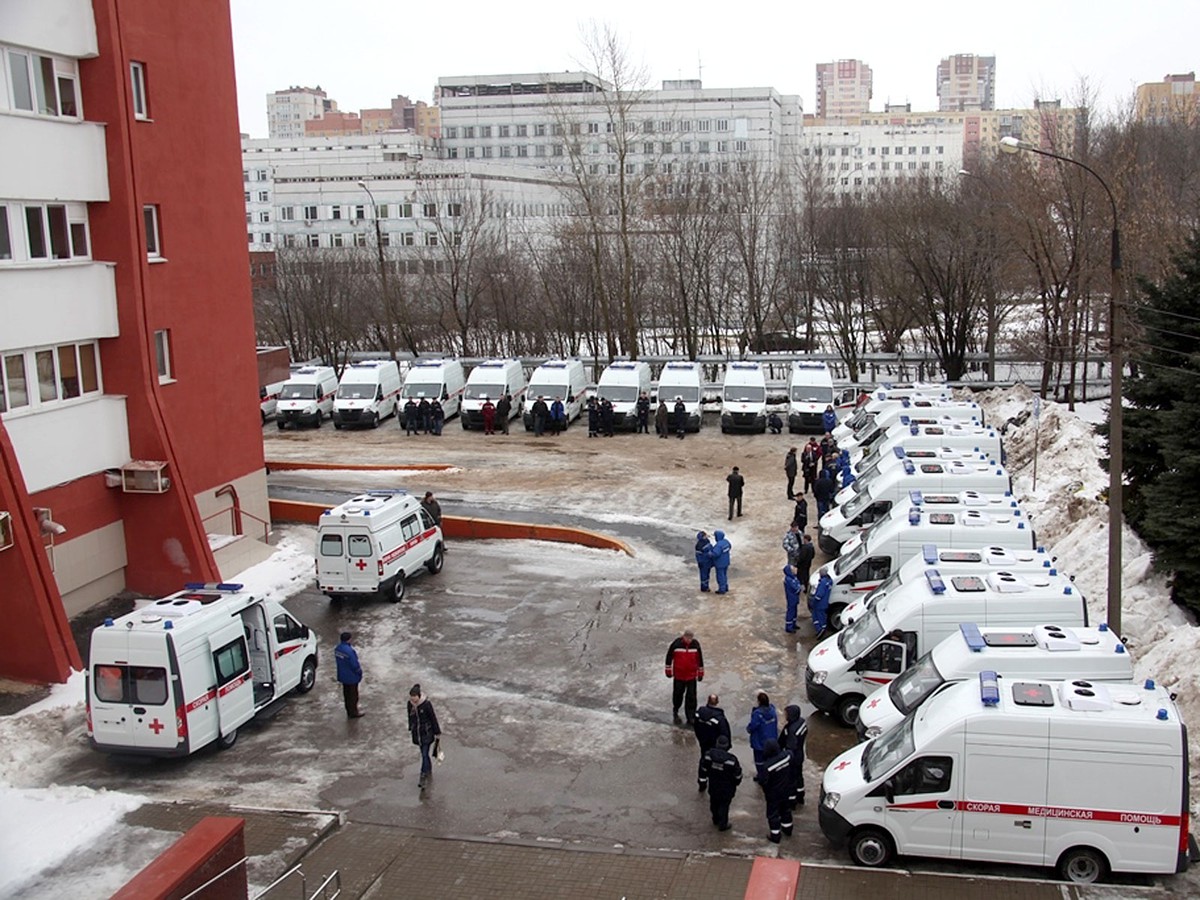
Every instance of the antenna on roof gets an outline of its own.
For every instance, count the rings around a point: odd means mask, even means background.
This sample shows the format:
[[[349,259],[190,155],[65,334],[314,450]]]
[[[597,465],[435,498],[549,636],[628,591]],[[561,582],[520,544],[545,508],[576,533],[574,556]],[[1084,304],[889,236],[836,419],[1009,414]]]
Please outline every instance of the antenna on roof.
[[[699,53],[697,58],[698,62],[698,80],[702,81],[703,64],[701,55]]]

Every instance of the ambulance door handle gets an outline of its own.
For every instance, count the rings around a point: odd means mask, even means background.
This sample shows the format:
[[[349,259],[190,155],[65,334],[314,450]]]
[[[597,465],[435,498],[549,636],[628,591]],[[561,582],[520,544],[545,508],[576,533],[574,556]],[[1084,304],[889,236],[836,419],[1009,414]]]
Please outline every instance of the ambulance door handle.
[[[942,800],[937,803],[938,808],[944,810],[952,810],[956,807],[954,801]]]
[[[1014,820],[1014,826],[1029,829],[1032,827],[1031,820]]]
[[[145,707],[134,707],[133,710],[134,714],[139,715],[145,715],[147,711]]]

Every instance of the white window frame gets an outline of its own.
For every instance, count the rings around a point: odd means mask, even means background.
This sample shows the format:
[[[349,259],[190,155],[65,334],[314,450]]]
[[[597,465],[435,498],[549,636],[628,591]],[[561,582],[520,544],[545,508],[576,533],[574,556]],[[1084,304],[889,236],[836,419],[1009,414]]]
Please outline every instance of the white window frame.
[[[159,260],[163,259],[162,251],[159,206],[155,204],[148,204],[143,206],[143,214],[146,237],[147,256],[148,260]]]
[[[150,121],[145,63],[138,61],[130,61],[130,78],[132,97],[132,106],[135,120],[142,121]]]
[[[159,384],[171,383],[175,381],[173,369],[173,363],[171,351],[170,329],[159,329],[154,332],[153,343]]]
[[[3,69],[0,73],[0,87],[8,112],[52,118],[82,120],[82,99],[79,87],[78,62],[73,59],[37,53],[31,50],[0,47],[0,59]],[[19,104],[13,78],[14,66],[18,66],[28,91],[28,106]],[[74,112],[64,112],[64,98],[62,88],[64,82],[69,83]],[[45,65],[49,67],[50,82],[46,81]]]

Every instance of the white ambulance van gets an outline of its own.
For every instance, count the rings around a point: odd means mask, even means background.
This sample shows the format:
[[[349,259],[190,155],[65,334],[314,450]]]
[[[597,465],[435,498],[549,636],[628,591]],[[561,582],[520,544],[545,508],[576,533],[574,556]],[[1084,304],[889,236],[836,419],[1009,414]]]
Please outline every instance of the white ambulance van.
[[[818,522],[818,546],[827,553],[835,555],[849,538],[879,521],[898,503],[907,502],[912,495],[943,494],[957,495],[968,491],[980,495],[1002,495],[1011,493],[1012,481],[1008,472],[998,464],[980,455],[973,454],[971,459],[915,459],[904,456],[897,465],[883,470],[867,480],[854,482],[840,493],[841,505],[833,507]]]
[[[1134,678],[1132,658],[1117,635],[1102,622],[1097,628],[1069,628],[1056,625],[1041,625],[1028,629],[979,628],[975,623],[962,623],[957,632],[948,636],[890,683],[868,695],[860,708],[856,728],[860,739],[872,739],[891,729],[946,685],[976,677],[981,671],[992,670],[1010,678],[1059,679],[1066,677],[1081,677],[1091,681],[1128,681]]]
[[[737,431],[765,433],[767,425],[766,392],[765,376],[759,362],[730,362],[726,368],[722,389],[721,429],[723,434]]]
[[[283,430],[287,424],[307,424],[320,427],[323,418],[332,417],[335,397],[338,385],[338,378],[334,369],[327,366],[302,366],[293,371],[281,388],[276,406],[276,418],[278,429]]]
[[[882,685],[888,684],[933,646],[958,629],[961,622],[975,622],[981,626],[1028,628],[1032,622],[1047,621],[1069,626],[1087,626],[1086,600],[1067,577],[1046,570],[1020,573],[1000,572],[984,575],[942,575],[939,569],[930,567],[923,578],[902,586],[875,601],[865,615],[838,633],[823,640],[810,652],[805,671],[807,698],[821,711],[832,713],[845,725],[854,725],[864,697]]]
[[[274,416],[276,413],[279,396],[285,382],[277,382],[260,386],[260,408],[261,420],[265,424],[268,418]]]
[[[857,451],[868,452],[886,434],[887,430],[898,422],[905,425],[918,424],[945,425],[956,423],[984,424],[984,410],[974,401],[932,400],[918,398],[901,401],[900,405],[884,409],[869,420],[868,424],[855,430],[853,434],[837,441],[839,449],[848,451],[853,459]]]
[[[927,544],[950,547],[992,545],[1018,549],[1032,549],[1037,546],[1035,532],[1013,498],[990,495],[923,495],[921,504],[905,508],[897,505],[870,529],[852,537],[844,545],[837,559],[820,567],[810,578],[810,591],[815,590],[822,576],[828,575],[832,581],[830,608],[856,594],[872,590]]]
[[[323,513],[318,522],[316,558],[318,588],[332,600],[355,595],[372,594],[397,602],[404,598],[406,579],[424,568],[431,574],[440,573],[444,559],[443,532],[415,497],[402,490],[371,490]]]
[[[861,618],[875,601],[904,584],[924,577],[925,571],[932,566],[938,568],[945,576],[951,574],[986,575],[998,572],[1020,572],[1046,570],[1057,575],[1054,558],[1044,548],[1030,549],[1012,549],[998,546],[974,547],[968,550],[930,545],[922,546],[921,551],[908,559],[876,588],[855,593],[851,587],[842,593],[835,589],[831,595],[837,599],[831,603],[830,627],[837,630]]]
[[[410,398],[419,403],[421,399],[440,399],[444,413],[444,420],[448,420],[453,416],[459,414],[466,380],[462,363],[454,359],[415,360],[410,366],[404,380],[399,406],[403,406]]]
[[[515,359],[493,359],[481,363],[473,368],[465,384],[461,412],[462,429],[483,429],[482,408],[488,399],[495,405],[507,392],[511,397],[511,407],[508,418],[517,418],[523,414],[526,398],[526,381],[520,361]]]
[[[994,428],[973,423],[920,424],[911,422],[893,424],[867,452],[857,448],[850,456],[852,470],[857,477],[862,478],[877,468],[891,463],[891,458],[895,456],[895,448],[902,447],[907,451],[943,448],[975,451],[1004,463],[1006,458],[1001,437]]]
[[[856,393],[853,387],[838,388],[834,386],[831,374],[826,363],[813,360],[794,360],[790,369],[788,381],[788,416],[787,421],[789,433],[801,433],[817,435],[824,433],[823,416],[827,406],[832,406],[840,419],[853,409]]]
[[[616,361],[608,365],[602,373],[597,386],[597,398],[608,399],[613,408],[613,428],[633,430],[637,428],[636,409],[636,402],[643,392],[649,397],[651,386],[651,371],[648,363],[641,361]]]
[[[947,688],[886,734],[841,753],[824,771],[818,817],[823,833],[836,845],[848,844],[851,858],[862,867],[887,867],[897,854],[1055,867],[1061,879],[1089,884],[1113,873],[1169,874],[1183,872],[1195,857],[1196,844],[1189,832],[1188,734],[1170,694],[1153,682],[1105,684],[1079,678],[1060,682],[985,674]]]
[[[686,431],[699,432],[703,423],[703,383],[701,367],[699,363],[687,361],[675,361],[666,363],[660,374],[657,390],[657,398],[665,402],[673,417],[676,398],[682,399],[685,405],[687,418],[685,425]]]
[[[583,363],[577,359],[551,359],[536,368],[530,377],[526,394],[531,399],[524,413],[523,423],[527,431],[533,430],[533,417],[528,407],[539,397],[544,398],[548,408],[556,397],[563,402],[567,425],[580,416],[587,393],[587,379]]]
[[[831,435],[840,442],[857,430],[865,426],[882,411],[902,405],[905,400],[917,399],[936,400],[953,400],[951,390],[943,385],[924,384],[917,383],[899,387],[878,387],[869,392],[867,401],[856,406],[852,414],[840,422]]]
[[[117,619],[110,618],[93,631],[86,682],[87,726],[90,745],[100,751],[157,756],[186,756],[214,742],[223,749],[234,745],[240,726],[293,690],[304,694],[314,687],[318,660],[316,635],[273,599],[260,599],[244,591],[241,584],[189,584],[185,590],[143,606]]]
[[[398,364],[391,360],[369,360],[351,363],[343,371],[334,403],[333,418],[335,428],[340,430],[345,426],[364,425],[376,429],[381,420],[396,413],[401,384]]]

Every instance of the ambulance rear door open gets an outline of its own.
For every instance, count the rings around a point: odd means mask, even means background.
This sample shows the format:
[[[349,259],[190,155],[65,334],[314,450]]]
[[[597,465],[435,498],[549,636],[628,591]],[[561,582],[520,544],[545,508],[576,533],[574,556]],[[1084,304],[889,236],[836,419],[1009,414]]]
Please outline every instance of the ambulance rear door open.
[[[252,717],[255,711],[253,679],[244,623],[240,615],[231,618],[207,637],[212,659],[215,684],[210,689],[215,691],[217,708],[219,733],[227,736]]]

